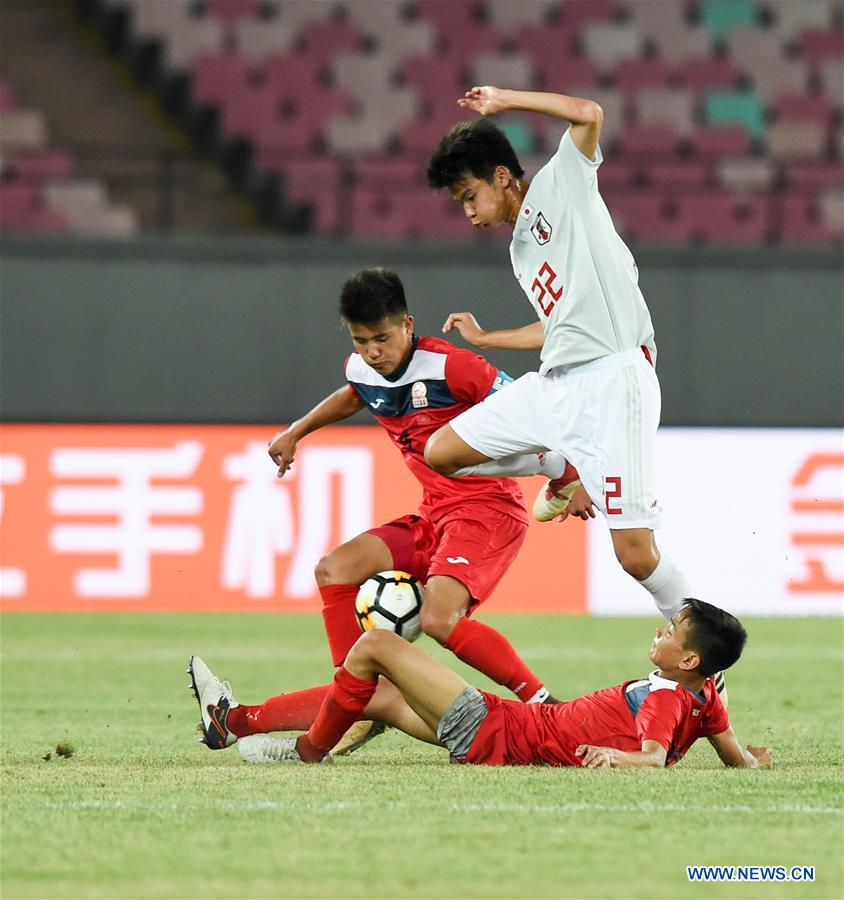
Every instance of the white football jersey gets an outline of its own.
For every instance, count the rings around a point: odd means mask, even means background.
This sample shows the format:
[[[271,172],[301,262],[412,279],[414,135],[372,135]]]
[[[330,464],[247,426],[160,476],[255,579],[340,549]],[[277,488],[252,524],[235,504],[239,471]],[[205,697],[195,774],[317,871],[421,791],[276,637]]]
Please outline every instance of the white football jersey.
[[[542,323],[545,335],[540,373],[544,374],[554,367],[580,363],[647,345],[655,364],[656,356],[651,318],[638,284],[638,270],[633,256],[616,231],[606,205],[599,193],[597,173],[603,158],[599,147],[594,162],[586,158],[575,145],[568,129],[563,136],[557,152],[532,180],[519,213],[510,247],[513,271]]]

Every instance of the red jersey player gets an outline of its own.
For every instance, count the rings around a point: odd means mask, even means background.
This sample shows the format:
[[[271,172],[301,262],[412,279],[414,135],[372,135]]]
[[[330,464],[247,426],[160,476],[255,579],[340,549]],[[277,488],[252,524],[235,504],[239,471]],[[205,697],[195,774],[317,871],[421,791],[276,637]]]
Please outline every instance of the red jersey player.
[[[415,336],[401,280],[394,271],[379,268],[364,270],[346,281],[341,291],[340,312],[356,348],[345,364],[347,383],[270,441],[269,452],[282,478],[293,464],[298,442],[310,433],[368,408],[391,438],[424,492],[419,510],[372,529],[333,550],[317,564],[315,575],[323,602],[323,616],[333,664],[338,667],[361,634],[354,607],[358,586],[374,573],[394,569],[408,571],[425,584],[421,621],[423,630],[462,660],[528,702],[553,702],[547,689],[498,630],[468,617],[490,595],[520,549],[527,529],[527,517],[518,483],[510,478],[450,479],[431,470],[424,461],[424,446],[430,434],[511,380],[479,356],[440,339]],[[256,707],[239,707],[231,696],[226,701],[231,712],[213,723],[201,701],[205,742],[214,749],[227,746],[242,734],[307,728],[315,715],[327,687],[298,695],[282,695]],[[213,676],[202,663],[191,670],[194,692],[202,696]]]
[[[715,671],[726,669],[740,657],[747,635],[736,617],[709,604],[690,598],[683,608],[657,630],[650,649],[650,660],[658,668],[651,675],[557,705],[525,705],[474,689],[453,672],[390,632],[370,631],[360,638],[338,672],[313,726],[306,734],[286,739],[265,735],[244,743],[243,755],[256,761],[323,762],[337,737],[361,714],[371,715],[379,676],[385,676],[402,694],[404,709],[399,702],[377,711],[388,722],[431,742],[445,745],[456,762],[489,765],[544,765],[624,768],[669,766],[679,761],[698,738],[707,737],[726,766],[752,768],[773,764],[770,748],[740,746],[711,677]]]

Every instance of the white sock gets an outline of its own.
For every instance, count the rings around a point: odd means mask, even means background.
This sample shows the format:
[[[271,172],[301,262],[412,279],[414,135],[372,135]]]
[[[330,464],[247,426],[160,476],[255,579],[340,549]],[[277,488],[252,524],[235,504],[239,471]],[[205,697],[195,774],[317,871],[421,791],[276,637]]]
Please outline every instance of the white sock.
[[[666,620],[670,620],[685,604],[686,599],[694,596],[689,583],[683,574],[664,553],[661,553],[659,562],[650,576],[639,583],[652,594],[655,603],[660,613],[664,616]]]
[[[550,691],[544,686],[543,686],[537,690],[533,696],[526,701],[527,704],[542,703],[550,696]]]
[[[560,477],[564,472],[566,465],[566,459],[561,452],[555,450],[538,453],[514,454],[477,465],[462,468],[454,472],[456,476],[472,475],[482,477],[514,477],[541,474],[551,479]]]

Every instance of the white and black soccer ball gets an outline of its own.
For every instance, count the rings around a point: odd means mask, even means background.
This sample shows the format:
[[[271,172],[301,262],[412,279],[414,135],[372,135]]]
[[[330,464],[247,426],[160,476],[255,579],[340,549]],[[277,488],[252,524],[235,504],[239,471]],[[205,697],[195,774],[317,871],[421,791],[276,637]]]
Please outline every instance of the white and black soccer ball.
[[[384,571],[369,578],[360,586],[356,599],[356,615],[363,631],[367,631],[378,628],[391,631],[409,641],[415,641],[421,633],[422,586],[409,573],[401,571]]]

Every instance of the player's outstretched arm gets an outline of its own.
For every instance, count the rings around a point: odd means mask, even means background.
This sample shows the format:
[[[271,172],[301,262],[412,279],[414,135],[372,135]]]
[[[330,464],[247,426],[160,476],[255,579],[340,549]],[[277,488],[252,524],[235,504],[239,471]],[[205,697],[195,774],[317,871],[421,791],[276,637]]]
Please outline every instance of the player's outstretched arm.
[[[531,111],[549,115],[572,122],[571,137],[578,148],[589,160],[594,159],[603,123],[603,111],[599,104],[591,100],[553,93],[509,90],[490,86],[472,87],[457,103],[462,109],[469,109],[486,116],[513,109]]]
[[[773,765],[773,757],[771,748],[750,746],[742,747],[738,741],[731,725],[725,732],[707,738],[715,749],[725,766],[730,767],[748,768],[769,767]]]
[[[277,433],[268,443],[268,452],[272,460],[278,467],[277,477],[281,478],[293,464],[297,443],[303,437],[327,425],[346,419],[363,408],[364,404],[357,394],[348,387],[344,386],[333,392],[305,415],[296,421],[286,429]]]
[[[581,765],[586,768],[664,768],[667,752],[659,742],[651,740],[642,741],[642,751],[622,751],[614,748],[590,745],[579,745],[576,750],[576,756],[581,757]]]
[[[493,349],[536,350],[543,348],[544,334],[541,323],[537,322],[518,328],[486,331],[481,327],[471,312],[450,313],[442,328],[442,332],[446,334],[453,330],[457,330],[463,339],[477,348]]]

